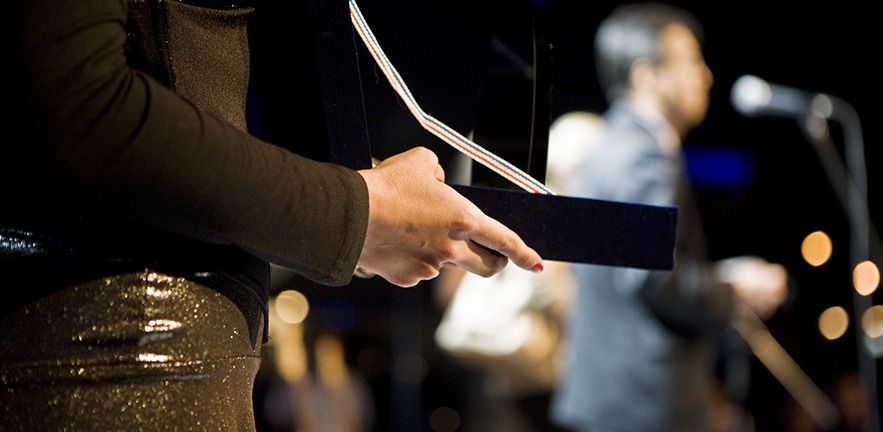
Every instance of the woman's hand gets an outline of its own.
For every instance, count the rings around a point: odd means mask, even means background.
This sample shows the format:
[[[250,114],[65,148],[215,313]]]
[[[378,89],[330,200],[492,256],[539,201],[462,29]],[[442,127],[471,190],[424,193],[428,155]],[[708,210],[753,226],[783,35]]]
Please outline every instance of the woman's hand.
[[[409,287],[436,277],[444,264],[452,264],[482,276],[490,276],[500,271],[510,258],[519,267],[537,272],[542,270],[541,257],[515,233],[498,221],[487,216],[478,207],[444,183],[444,173],[435,154],[426,148],[418,147],[386,159],[371,169],[358,171],[366,181],[369,192],[369,219],[365,243],[358,264],[357,275],[378,275],[398,286]]]

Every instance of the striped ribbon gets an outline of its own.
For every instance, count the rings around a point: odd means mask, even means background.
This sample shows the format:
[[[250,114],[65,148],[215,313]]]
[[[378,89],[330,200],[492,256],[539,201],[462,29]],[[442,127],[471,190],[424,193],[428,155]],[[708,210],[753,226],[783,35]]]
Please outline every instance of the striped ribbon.
[[[382,50],[354,0],[349,0],[350,13],[352,22],[358,33],[394,89],[405,102],[408,108],[423,128],[435,135],[472,159],[482,164],[528,192],[544,194],[554,194],[550,189],[518,168],[460,134],[421,109],[403,80]]]

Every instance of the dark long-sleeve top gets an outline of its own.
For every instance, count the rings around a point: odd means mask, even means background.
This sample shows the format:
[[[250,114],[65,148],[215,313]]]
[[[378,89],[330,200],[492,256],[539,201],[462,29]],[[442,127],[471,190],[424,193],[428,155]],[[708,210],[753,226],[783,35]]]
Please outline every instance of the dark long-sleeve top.
[[[71,225],[88,231],[77,235],[94,241],[124,242],[127,236],[149,243],[143,232],[166,234],[197,244],[241,250],[260,261],[280,264],[323,284],[340,285],[350,282],[364,241],[368,214],[368,192],[362,177],[354,171],[323,162],[312,161],[250,135],[244,129],[244,104],[248,75],[248,41],[240,39],[219,47],[212,44],[227,32],[243,39],[247,16],[236,10],[219,18],[202,9],[175,1],[77,0],[13,0],[7,3],[0,22],[6,75],[7,137],[2,145],[3,180],[0,189],[2,225]],[[169,13],[158,21],[135,23],[145,28],[165,23],[173,30],[157,29],[158,53],[158,63],[166,76],[132,66],[130,7],[158,3]]]

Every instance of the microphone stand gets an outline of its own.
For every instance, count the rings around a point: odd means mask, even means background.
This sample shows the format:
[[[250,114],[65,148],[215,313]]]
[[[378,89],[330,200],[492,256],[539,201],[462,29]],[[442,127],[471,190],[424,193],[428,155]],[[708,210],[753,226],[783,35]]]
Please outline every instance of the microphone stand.
[[[799,123],[803,132],[812,143],[823,165],[827,175],[848,217],[850,226],[850,262],[852,268],[873,256],[879,257],[881,250],[880,238],[870,218],[867,202],[867,182],[862,131],[858,115],[852,106],[839,98],[820,94],[812,100],[811,114],[807,114]],[[866,337],[862,330],[862,317],[872,305],[871,297],[862,295],[853,288],[854,324],[858,347],[858,369],[866,390],[868,404],[865,422],[865,432],[879,432],[880,425],[876,367],[874,355],[864,344]],[[835,147],[828,128],[827,117],[837,121],[843,126],[845,166]]]

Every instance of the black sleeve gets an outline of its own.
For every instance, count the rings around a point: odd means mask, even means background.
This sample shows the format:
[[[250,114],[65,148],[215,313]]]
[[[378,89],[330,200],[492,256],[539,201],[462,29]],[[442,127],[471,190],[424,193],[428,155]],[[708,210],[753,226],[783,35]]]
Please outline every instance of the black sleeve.
[[[8,130],[15,131],[16,139],[3,144],[3,160],[15,162],[15,167],[4,174],[2,193],[58,201],[86,203],[103,210],[181,234],[215,242],[232,243],[322,283],[339,284],[349,282],[364,241],[368,211],[367,188],[358,173],[338,166],[309,160],[251,136],[233,126],[206,113],[145,74],[126,65],[125,0],[12,0],[2,18],[3,35],[8,61],[11,115],[6,118]],[[12,185],[9,178],[25,179]]]

